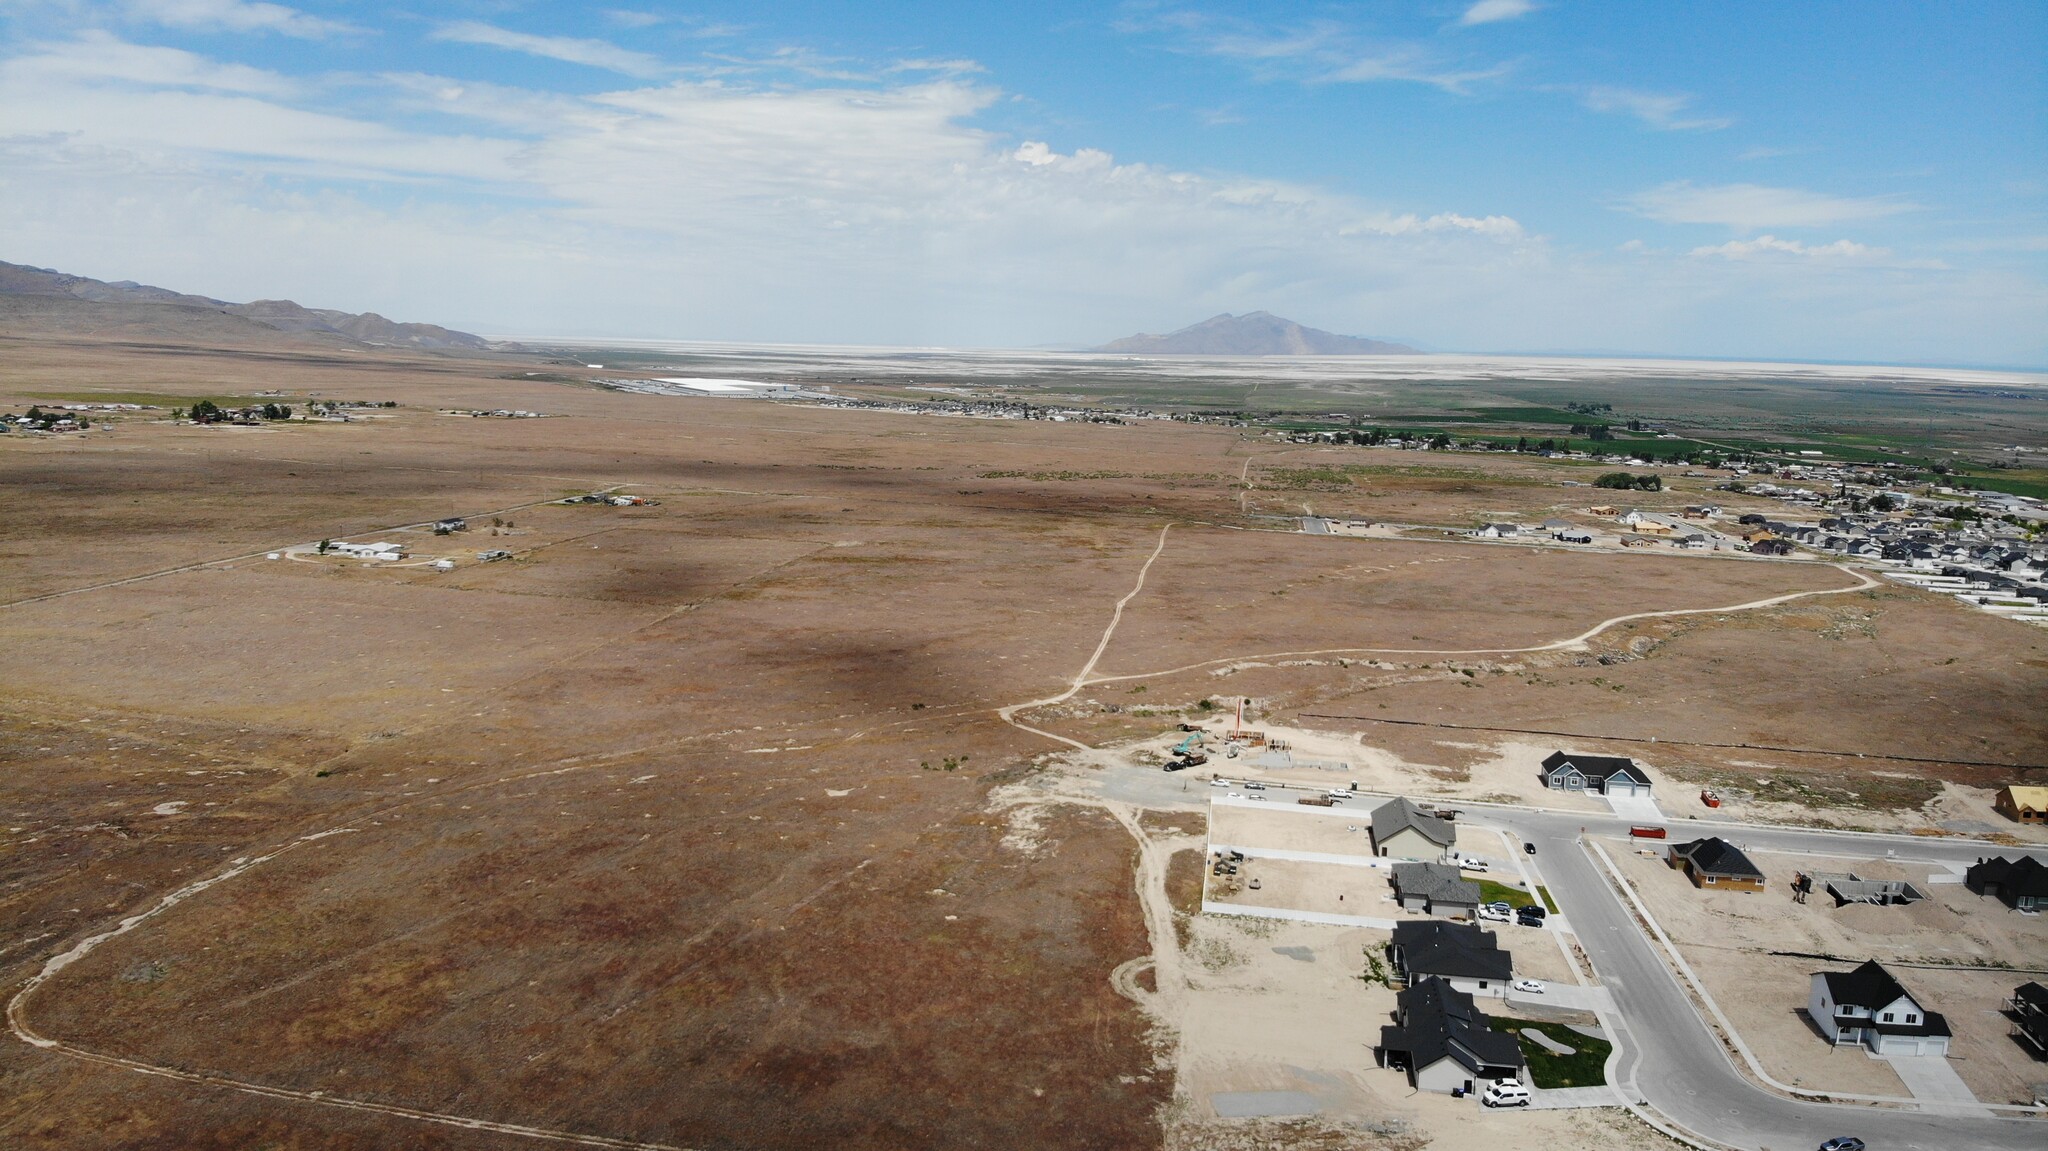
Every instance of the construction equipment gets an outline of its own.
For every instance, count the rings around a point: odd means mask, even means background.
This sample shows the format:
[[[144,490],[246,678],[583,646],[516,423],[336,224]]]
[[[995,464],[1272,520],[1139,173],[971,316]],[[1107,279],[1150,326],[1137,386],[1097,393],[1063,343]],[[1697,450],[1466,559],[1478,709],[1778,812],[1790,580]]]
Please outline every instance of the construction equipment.
[[[1181,742],[1171,749],[1171,754],[1175,756],[1185,756],[1192,750],[1206,745],[1206,736],[1204,732],[1197,730],[1187,735]]]

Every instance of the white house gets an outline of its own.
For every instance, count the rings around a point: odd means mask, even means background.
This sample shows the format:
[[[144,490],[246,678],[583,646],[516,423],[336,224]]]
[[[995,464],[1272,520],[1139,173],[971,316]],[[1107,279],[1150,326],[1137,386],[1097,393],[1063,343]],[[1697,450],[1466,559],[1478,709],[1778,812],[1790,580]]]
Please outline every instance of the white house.
[[[329,544],[328,553],[353,558],[380,560],[395,560],[403,558],[406,554],[400,545],[384,542],[363,544],[343,542]]]
[[[1851,972],[1817,972],[1812,975],[1807,1011],[1814,1024],[1836,1045],[1861,1045],[1878,1055],[1947,1055],[1952,1034],[1944,1017],[1921,1006],[1882,966],[1872,959]]]

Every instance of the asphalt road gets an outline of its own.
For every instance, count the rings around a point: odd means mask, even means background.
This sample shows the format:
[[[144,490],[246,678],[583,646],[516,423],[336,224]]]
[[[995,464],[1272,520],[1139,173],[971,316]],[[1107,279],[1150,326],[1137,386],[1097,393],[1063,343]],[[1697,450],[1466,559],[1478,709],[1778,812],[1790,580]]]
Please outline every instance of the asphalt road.
[[[1796,1102],[1753,1085],[1736,1070],[1732,1057],[1702,1021],[1679,982],[1604,878],[1599,865],[1579,843],[1581,827],[1596,834],[1626,834],[1625,821],[1577,814],[1488,809],[1483,820],[1506,827],[1539,846],[1535,862],[1605,985],[1610,988],[1623,1022],[1621,1082],[1675,1124],[1710,1140],[1759,1151],[1798,1151],[1839,1135],[1858,1135],[1875,1151],[2036,1151],[2048,1145],[2048,1122],[2025,1119],[1959,1119],[1863,1105]],[[1973,863],[1987,848],[1922,839],[1750,827],[1731,830],[1706,825],[1700,834],[1719,834],[1760,849],[1875,857],[1893,849],[1900,859]]]
[[[1839,1134],[1862,1137],[1873,1151],[2041,1151],[2048,1146],[2048,1121],[2036,1119],[1963,1119],[1867,1105],[1799,1102],[1763,1089],[1745,1078],[1666,964],[1580,841],[1581,833],[1625,837],[1633,821],[1606,814],[1551,811],[1461,803],[1465,821],[1506,829],[1539,846],[1533,862],[1617,1005],[1621,1083],[1669,1121],[1703,1139],[1751,1151],[1806,1151]],[[1924,837],[1871,835],[1695,820],[1665,820],[1675,839],[1718,835],[1751,849],[1873,859],[1892,853],[1899,861],[1968,864],[1987,854],[2033,854],[2048,862],[2048,852]],[[1232,762],[1214,758],[1201,772],[1163,773],[1155,769],[1112,770],[1097,776],[1105,798],[1163,809],[1207,806],[1209,773],[1231,774]],[[1380,797],[1367,793],[1358,804],[1361,820]],[[1292,792],[1278,788],[1275,801],[1285,803]]]

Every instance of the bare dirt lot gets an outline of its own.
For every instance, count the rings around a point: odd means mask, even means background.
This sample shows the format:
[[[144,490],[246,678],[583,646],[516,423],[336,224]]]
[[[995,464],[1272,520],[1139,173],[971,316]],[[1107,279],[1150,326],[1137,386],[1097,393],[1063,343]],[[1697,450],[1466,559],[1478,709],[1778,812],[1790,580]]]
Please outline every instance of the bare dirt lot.
[[[2000,1007],[2016,986],[2038,976],[1986,967],[2038,968],[2048,951],[2048,925],[1952,883],[1929,884],[1927,868],[1907,869],[1887,861],[1755,853],[1751,857],[1766,874],[1769,890],[1758,893],[1699,890],[1660,860],[1630,853],[1626,844],[1608,843],[1610,853],[1768,1071],[1785,1083],[1816,1090],[1904,1096],[1905,1088],[1888,1064],[1847,1048],[1834,1052],[1804,1015],[1812,971],[1849,970],[1867,958],[1880,961],[1930,1009],[1945,1014],[1953,1028],[1952,1064],[1982,1102],[2022,1102],[2044,1067],[2016,1038]],[[1824,892],[1815,892],[1804,906],[1791,902],[1792,880],[1802,871],[1850,872],[1866,879],[1906,879],[1928,895],[1926,900],[1899,908],[1852,904],[1837,908]]]
[[[988,797],[1059,745],[1000,722],[996,708],[1059,693],[1081,669],[1166,523],[1179,525],[1100,669],[1127,674],[1293,646],[1539,643],[1581,632],[1618,611],[1712,605],[1847,582],[1828,567],[1530,560],[1518,551],[1239,532],[1236,474],[1254,445],[1229,428],[948,419],[612,393],[521,377],[528,362],[12,342],[0,371],[0,405],[85,393],[159,393],[167,406],[264,390],[397,401],[381,421],[217,430],[123,415],[112,432],[0,441],[0,943],[0,978],[16,988],[52,958],[196,882],[231,875],[90,949],[21,1004],[20,1023],[81,1050],[278,1090],[272,1097],[155,1078],[12,1041],[0,1051],[0,1141],[31,1148],[501,1146],[519,1139],[321,1105],[348,1099],[484,1121],[692,1147],[1142,1147],[1163,1141],[1175,1090],[1150,1021],[1109,977],[1154,946],[1132,884],[1132,834],[1097,807],[1051,807],[1023,842]],[[1440,657],[1196,671],[1096,687],[1025,719],[1092,742],[1166,726],[1165,708],[1240,692],[1282,719],[1310,711],[1506,726],[1576,725],[1614,735],[1814,739],[1912,754],[2038,762],[2048,661],[2036,633],[1903,591],[1618,633],[1586,652],[1455,665]],[[1493,757],[1499,735],[1314,721],[1451,780]],[[385,538],[456,558],[453,572],[261,556],[324,539]],[[618,484],[661,501],[650,508],[549,507],[547,501]],[[1360,1032],[1343,1032],[1314,1064],[1361,1075]],[[1575,1120],[1459,1116],[1437,1134],[1530,1122],[1564,1133]],[[449,419],[445,407],[545,410],[542,420]],[[1983,783],[1992,771],[1927,761],[1897,771]],[[472,519],[463,537],[393,532],[451,514]],[[1867,701],[1921,697],[1944,723]],[[1332,959],[1329,995],[1357,993],[1356,972]],[[1290,1009],[1305,1029],[1331,1018],[1306,999]],[[1301,1034],[1273,1032],[1261,1050],[1298,1050]]]

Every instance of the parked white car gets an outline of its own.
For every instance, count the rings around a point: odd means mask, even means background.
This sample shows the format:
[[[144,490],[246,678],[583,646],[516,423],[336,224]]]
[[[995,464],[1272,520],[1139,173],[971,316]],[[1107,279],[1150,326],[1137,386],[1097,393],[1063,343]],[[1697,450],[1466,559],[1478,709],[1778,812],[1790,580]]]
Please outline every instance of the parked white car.
[[[1477,916],[1480,920],[1505,923],[1511,921],[1511,914],[1490,906],[1481,905],[1477,910]]]
[[[1512,991],[1528,994],[1544,994],[1544,984],[1539,981],[1530,979],[1515,980],[1511,985]]]
[[[1459,860],[1459,865],[1462,869],[1482,873],[1486,873],[1490,869],[1486,860],[1467,857]]]
[[[1487,1087],[1481,1098],[1481,1102],[1488,1107],[1530,1106],[1532,1095],[1528,1088],[1519,1082],[1511,1080],[1499,1080]]]

